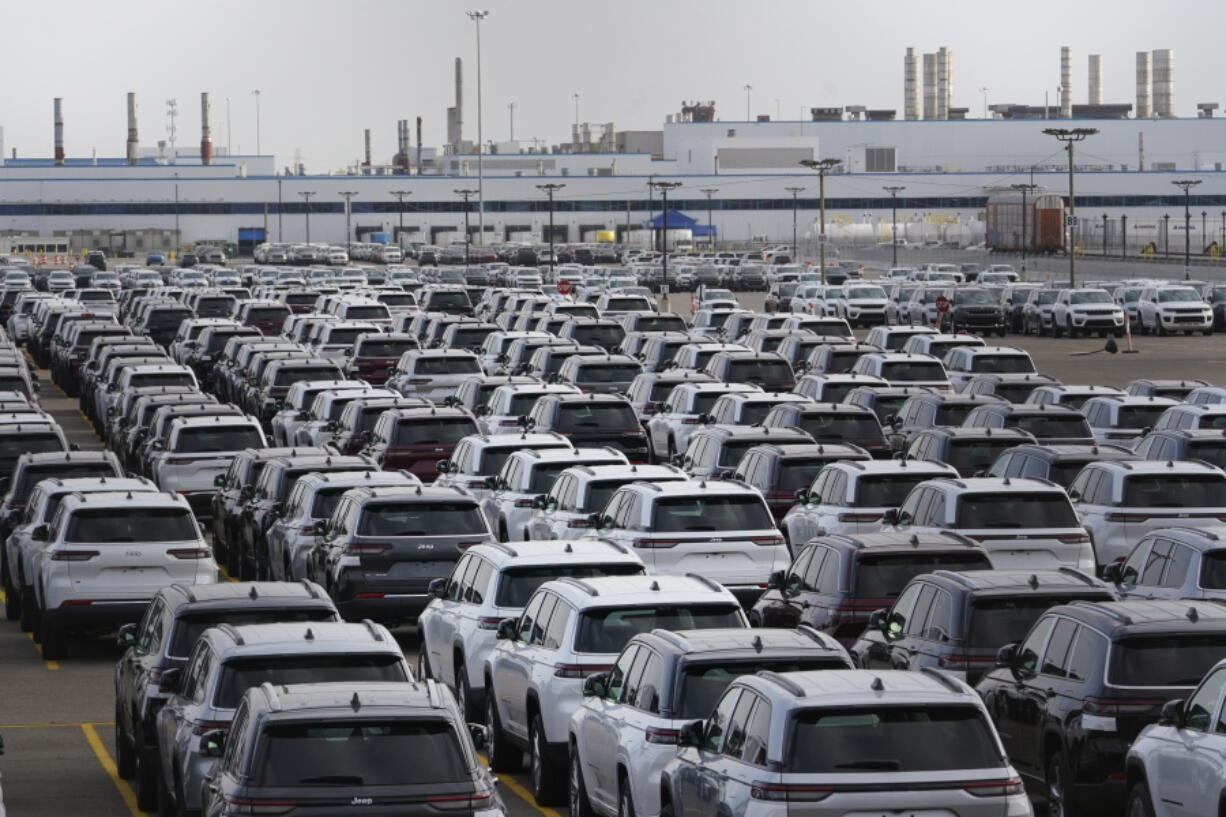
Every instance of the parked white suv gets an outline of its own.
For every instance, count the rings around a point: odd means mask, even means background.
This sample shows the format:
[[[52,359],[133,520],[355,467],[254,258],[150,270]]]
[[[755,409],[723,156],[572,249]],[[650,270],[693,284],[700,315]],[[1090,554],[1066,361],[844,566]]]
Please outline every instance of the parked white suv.
[[[1066,332],[1071,339],[1082,333],[1097,332],[1100,337],[1109,332],[1118,337],[1124,336],[1125,313],[1106,290],[1099,288],[1069,289],[1060,291],[1051,309],[1053,326],[1058,333]]]
[[[456,565],[451,577],[431,581],[429,590],[433,598],[417,620],[421,641],[419,656],[420,675],[442,681],[452,688],[468,721],[480,721],[485,711],[484,667],[496,643],[495,633],[501,620],[520,616],[533,593],[545,582],[566,577],[574,578],[644,575],[645,569],[637,555],[605,540],[587,539],[556,541],[526,541],[509,544],[485,544],[471,547]]]
[[[151,445],[155,453],[150,462],[151,476],[160,489],[183,495],[200,515],[211,515],[213,495],[216,491],[216,478],[226,473],[235,454],[248,448],[264,448],[268,445],[258,421],[250,417],[214,416],[187,416],[174,419],[166,433],[165,442],[156,439]]]
[[[759,598],[772,571],[786,569],[791,558],[760,491],[733,480],[692,480],[685,482],[635,483],[619,488],[601,514],[594,516],[590,534],[610,539],[639,552],[652,575],[697,573],[725,584],[748,608]]]
[[[1162,335],[1182,330],[1186,335],[1198,330],[1207,336],[1212,334],[1214,321],[1212,308],[1194,288],[1185,285],[1168,284],[1148,286],[1142,289],[1137,304],[1141,333],[1150,332]]]
[[[536,540],[563,539],[578,535],[590,528],[592,515],[601,512],[618,489],[624,485],[636,482],[685,482],[689,476],[674,465],[577,465],[562,471],[535,511],[528,525],[527,538]]]
[[[539,806],[557,803],[565,792],[570,717],[582,702],[582,682],[590,673],[608,671],[632,636],[657,629],[678,630],[747,627],[749,622],[733,594],[713,581],[699,576],[628,576],[548,581],[536,590],[519,619],[505,619],[496,630],[498,641],[484,668],[490,740],[486,752],[493,772],[517,772],[524,750],[531,754],[532,790]]]
[[[691,433],[702,427],[702,417],[711,411],[717,399],[725,394],[746,393],[764,393],[761,388],[752,384],[712,382],[708,383],[683,383],[675,387],[656,414],[649,419],[646,425],[650,449],[656,461],[668,462],[679,453],[686,451]]]

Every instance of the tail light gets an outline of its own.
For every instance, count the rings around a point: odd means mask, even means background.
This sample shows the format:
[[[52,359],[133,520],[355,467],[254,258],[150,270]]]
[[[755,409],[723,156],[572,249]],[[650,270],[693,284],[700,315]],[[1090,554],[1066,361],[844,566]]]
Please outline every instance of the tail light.
[[[232,813],[243,815],[273,815],[285,813],[297,807],[297,801],[283,800],[259,799],[233,797],[226,796],[225,800],[228,805],[232,807]]]
[[[1082,534],[1075,534],[1057,535],[1056,539],[1062,543],[1067,544],[1088,544],[1090,541],[1088,534],[1080,533]]]
[[[342,555],[351,556],[376,555],[384,553],[391,550],[392,546],[387,544],[348,544],[343,550]]]
[[[1122,513],[1107,513],[1106,520],[1111,522],[1134,523],[1144,522],[1150,518],[1148,514]]]
[[[874,522],[878,521],[882,518],[882,514],[878,513],[843,513],[838,515],[839,522]]]
[[[514,503],[514,507],[519,508],[534,508],[534,500],[529,498],[530,499],[517,499]]]
[[[583,528],[585,529],[590,527],[590,523],[588,519],[584,518],[571,519],[567,524],[567,528],[577,528],[575,529]]]
[[[381,592],[363,592],[355,594],[355,599],[361,599],[365,600],[376,599],[380,599],[384,598],[386,594]]]
[[[761,546],[776,546],[783,545],[786,541],[780,536],[766,536],[764,537],[751,537],[750,540],[753,544]]]
[[[1098,715],[1143,714],[1162,706],[1166,702],[1159,699],[1109,698],[1088,698],[1083,707],[1083,713]]]
[[[752,785],[750,794],[752,799],[779,802],[818,802],[827,798],[834,792],[834,787],[828,786],[779,784],[761,781],[755,781]]]
[[[503,427],[517,427],[519,423],[518,419],[505,419],[498,422],[498,426]]]
[[[484,542],[480,541],[472,541],[470,542],[461,542],[457,544],[458,549],[463,550],[467,550],[467,549],[477,545],[484,544]]]
[[[696,425],[701,423],[696,416],[692,418],[682,418],[682,424],[687,425]]]
[[[502,619],[499,617],[482,617],[478,619],[478,629],[485,630],[496,631]]]
[[[230,721],[198,720],[192,720],[192,734],[198,736],[202,735],[210,731],[227,729],[230,725]]]
[[[100,552],[91,550],[60,550],[52,553],[50,560],[61,562],[74,562],[87,561],[95,557],[100,556]]]
[[[484,790],[479,790],[474,793],[450,795],[436,795],[426,797],[426,803],[448,810],[478,811],[488,809],[492,796],[492,792]]]
[[[975,665],[985,665],[994,664],[996,660],[994,656],[988,656],[974,657],[962,655],[939,656],[938,663],[939,667],[943,669],[958,670],[964,671]]]
[[[77,607],[88,606],[92,604],[93,600],[75,599],[63,601],[60,605],[61,608],[68,607]]]
[[[680,730],[654,727],[647,727],[645,734],[646,742],[651,744],[666,745],[677,745]]]
[[[680,543],[680,540],[674,539],[664,539],[644,538],[642,539],[635,539],[632,543],[634,547],[651,548],[669,548],[674,547]]]
[[[978,797],[1000,797],[1019,794],[1023,793],[1023,785],[1020,778],[1010,778],[1008,779],[977,781],[964,783],[961,787],[969,793]]]
[[[211,557],[211,551],[207,548],[175,548],[166,551],[172,556],[178,559],[202,559]]]
[[[590,675],[601,672],[605,672],[612,669],[612,665],[601,665],[579,664],[559,663],[554,665],[554,675],[559,678],[578,679],[586,678]]]
[[[309,525],[305,525],[298,528],[298,532],[305,534],[311,534],[317,532],[314,524]]]
[[[428,378],[409,378],[407,382],[412,385],[427,385],[432,381]]]
[[[466,482],[466,487],[471,488],[482,488],[486,487],[486,483],[484,479],[479,480],[470,480]]]

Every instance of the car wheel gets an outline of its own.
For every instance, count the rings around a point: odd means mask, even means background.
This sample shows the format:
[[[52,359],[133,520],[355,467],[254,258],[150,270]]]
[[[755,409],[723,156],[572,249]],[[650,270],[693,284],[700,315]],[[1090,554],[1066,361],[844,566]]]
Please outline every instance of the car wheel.
[[[125,779],[131,779],[135,773],[136,762],[135,749],[124,735],[122,727],[121,709],[117,702],[115,710],[114,739],[116,754],[116,766],[119,777]]]
[[[561,797],[562,780],[558,770],[549,757],[547,742],[541,717],[538,713],[533,719],[529,734],[531,750],[531,774],[532,792],[538,805],[545,806],[557,804]]]
[[[25,588],[20,596],[20,601],[21,605],[19,625],[22,632],[33,632],[36,615],[32,590]]]
[[[584,782],[577,746],[571,745],[568,779],[568,804],[570,817],[594,817],[594,813]]]
[[[145,747],[138,728],[137,741],[135,777],[134,786],[138,809],[145,811],[152,811],[157,807],[158,799],[158,777],[160,773],[156,751]]]
[[[635,817],[635,812],[632,793],[629,781],[623,773],[620,777],[618,808],[618,817]]]
[[[522,765],[522,752],[508,741],[501,727],[497,712],[496,699],[492,685],[486,683],[486,721],[490,735],[486,752],[490,770],[499,773],[514,773],[519,771]]]
[[[455,666],[455,686],[457,702],[466,722],[480,722],[482,713],[477,712],[473,704],[472,691],[468,679],[468,673],[463,663],[457,662]]]
[[[1160,320],[1155,320],[1154,329],[1155,334],[1161,337],[1166,336],[1168,333],[1165,327]]]
[[[1213,328],[1208,328],[1210,329],[1206,329],[1202,330],[1202,335],[1207,336],[1211,336],[1213,333]]]
[[[1051,334],[1053,338],[1061,338],[1063,334],[1063,329],[1053,318],[1051,325]]]
[[[6,620],[13,621],[19,620],[21,616],[21,598],[13,589],[13,585],[11,581],[5,581],[5,616]]]
[[[1078,332],[1074,325],[1069,317],[1066,327],[1069,338],[1074,338],[1078,337]]]
[[[65,632],[47,620],[47,616],[40,611],[38,618],[38,630],[41,652],[43,660],[57,660],[63,658],[67,651],[67,637]]]
[[[157,777],[157,811],[158,817],[177,817],[177,810],[171,793],[165,782],[164,777],[159,770]]]
[[[1144,782],[1138,782],[1128,792],[1126,809],[1125,813],[1126,817],[1154,817],[1154,813],[1151,796],[1147,786]]]
[[[1048,811],[1048,817],[1070,817],[1072,812],[1069,806],[1067,784],[1068,779],[1064,753],[1058,750],[1052,753],[1047,761],[1045,773],[1045,788]]]
[[[675,817],[675,811],[671,802],[663,802],[658,817]]]
[[[1112,333],[1115,338],[1120,338],[1124,337],[1125,333],[1125,329],[1116,329]]]

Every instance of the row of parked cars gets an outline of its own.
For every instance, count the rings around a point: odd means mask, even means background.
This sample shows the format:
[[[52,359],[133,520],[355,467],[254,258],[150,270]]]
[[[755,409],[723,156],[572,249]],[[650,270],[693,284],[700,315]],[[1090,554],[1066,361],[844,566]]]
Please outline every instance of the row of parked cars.
[[[532,793],[542,805],[567,800],[575,815],[812,808],[815,813],[917,808],[1028,814],[1027,784],[1064,811],[1160,800],[1142,734],[1131,762],[1125,755],[1142,726],[1187,732],[1193,707],[1162,702],[1189,693],[1220,656],[1216,530],[1226,513],[1226,472],[1196,458],[1148,458],[1087,435],[1090,400],[1111,398],[1173,409],[1216,402],[1209,384],[1138,380],[1123,393],[1061,384],[1035,373],[974,370],[975,360],[1026,355],[922,327],[876,327],[864,343],[824,316],[748,313],[704,301],[700,310],[744,343],[731,343],[614,289],[590,301],[513,289],[430,284],[415,289],[412,305],[380,302],[388,290],[265,285],[252,299],[208,288],[165,287],[124,296],[109,312],[69,299],[31,295],[29,343],[106,439],[109,452],[27,454],[13,469],[5,584],[48,656],[63,656],[69,634],[120,629],[126,652],[115,676],[119,773],[134,777],[141,805],[212,814],[358,798],[392,811],[394,801],[446,797],[476,811],[503,807],[474,750],[483,745],[494,771],[515,771],[528,755]],[[385,627],[416,620],[421,643],[415,668]],[[98,472],[64,477],[56,469],[94,458]],[[948,370],[971,364],[963,392],[953,392]],[[424,757],[420,771],[387,763],[405,752]],[[810,366],[800,378],[778,344]],[[66,575],[62,599],[43,591]],[[218,582],[219,565],[246,582]]]

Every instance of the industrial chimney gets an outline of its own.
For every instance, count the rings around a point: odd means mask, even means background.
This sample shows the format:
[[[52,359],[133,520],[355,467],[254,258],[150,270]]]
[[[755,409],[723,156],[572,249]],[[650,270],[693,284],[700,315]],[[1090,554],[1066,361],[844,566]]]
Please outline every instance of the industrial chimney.
[[[936,118],[937,95],[936,90],[936,77],[937,55],[933,53],[925,53],[923,57],[923,118],[927,120]]]
[[[54,98],[53,109],[54,107],[54,166],[64,166],[63,128],[62,107],[62,98]]]
[[[211,136],[211,107],[208,92],[201,92],[201,136],[200,159],[202,165],[211,165],[213,147]]]
[[[1088,104],[1093,105],[1101,105],[1103,100],[1102,61],[1101,55],[1091,54],[1088,58]]]
[[[917,78],[917,59],[914,48],[908,47],[904,60],[904,119],[909,120],[917,120],[919,112]]]
[[[418,116],[416,119],[416,142],[417,146],[416,153],[416,160],[417,174],[421,176],[422,168],[422,117]],[[407,121],[406,123],[406,135],[407,133]],[[407,148],[407,140],[406,145]]]
[[[1060,118],[1067,119],[1072,119],[1071,78],[1071,48],[1066,46],[1060,49]]]
[[[368,127],[364,132],[364,154],[365,160],[363,165],[365,174],[370,175],[372,165],[371,136],[371,131]]]
[[[455,70],[455,106],[447,109],[447,136],[448,142],[452,147],[452,152],[456,154],[463,152],[462,144],[463,140],[463,96],[462,59],[457,57],[454,62]]]
[[[1139,119],[1150,118],[1152,114],[1151,102],[1152,98],[1151,92],[1152,58],[1149,51],[1136,52],[1136,104],[1135,117]]]
[[[126,157],[128,165],[134,165],[138,163],[137,157],[138,141],[137,125],[136,98],[134,92],[127,92],[127,132]]]
[[[1154,117],[1174,117],[1174,58],[1172,49],[1160,49],[1152,51],[1153,84],[1152,86],[1153,112]]]
[[[946,47],[940,47],[936,54],[936,103],[935,118],[941,120],[948,119],[949,98],[948,51]]]

